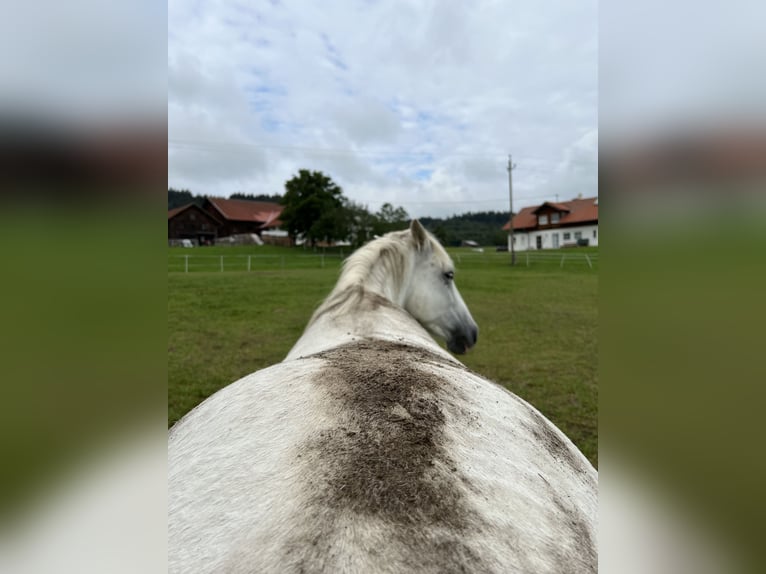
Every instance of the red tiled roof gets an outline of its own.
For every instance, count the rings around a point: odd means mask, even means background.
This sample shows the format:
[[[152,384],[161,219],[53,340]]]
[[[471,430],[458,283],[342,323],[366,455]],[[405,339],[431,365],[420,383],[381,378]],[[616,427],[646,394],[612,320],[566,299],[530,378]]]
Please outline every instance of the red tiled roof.
[[[262,227],[275,227],[279,217],[284,207],[275,203],[233,199],[226,199],[215,197],[207,198],[215,208],[225,219],[233,221],[264,222]]]
[[[269,216],[265,222],[260,227],[264,229],[271,228],[277,228],[281,226],[282,222],[278,218],[281,212],[273,211],[268,214]]]
[[[598,205],[596,197],[591,197],[556,203],[547,202],[543,204],[524,208],[513,217],[513,222],[514,230],[532,229],[537,227],[537,217],[535,213],[538,209],[544,205],[552,206],[563,211],[570,211],[562,215],[557,226],[565,226],[580,223],[598,222]],[[503,230],[508,231],[510,228],[508,223],[503,226]]]

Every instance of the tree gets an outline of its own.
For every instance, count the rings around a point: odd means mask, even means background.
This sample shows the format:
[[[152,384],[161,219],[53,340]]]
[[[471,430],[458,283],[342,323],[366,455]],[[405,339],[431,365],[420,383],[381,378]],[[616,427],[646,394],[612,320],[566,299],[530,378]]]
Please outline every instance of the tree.
[[[302,234],[314,247],[319,240],[329,241],[346,238],[348,231],[345,209],[345,199],[342,194],[342,189],[327,176],[317,171],[300,170],[298,175],[286,182],[285,187],[286,191],[282,199],[283,210],[280,217],[291,238]]]
[[[493,212],[466,213],[445,218],[422,217],[420,220],[422,224],[439,238],[443,245],[459,246],[462,240],[471,240],[476,241],[481,245],[507,245],[507,234],[502,230],[502,226],[506,224],[510,217],[509,212]]]
[[[363,245],[373,238],[375,233],[375,226],[378,221],[375,215],[371,214],[365,206],[349,200],[345,205],[347,228],[348,226],[348,239],[355,248]]]
[[[391,231],[406,229],[409,224],[409,216],[406,210],[402,207],[398,207],[394,208],[392,204],[388,203],[384,203],[379,211],[375,215],[374,233],[378,235],[382,235]]]
[[[248,194],[241,192],[230,194],[229,199],[236,199],[254,201],[260,201],[267,202],[280,203],[282,199],[282,196],[278,194],[271,195],[267,194]]]
[[[183,206],[193,202],[197,198],[188,190],[177,190],[173,188],[168,188],[168,210]]]
[[[446,229],[444,225],[440,223],[431,229],[431,231],[436,237],[442,245],[449,245],[451,241],[451,238]]]

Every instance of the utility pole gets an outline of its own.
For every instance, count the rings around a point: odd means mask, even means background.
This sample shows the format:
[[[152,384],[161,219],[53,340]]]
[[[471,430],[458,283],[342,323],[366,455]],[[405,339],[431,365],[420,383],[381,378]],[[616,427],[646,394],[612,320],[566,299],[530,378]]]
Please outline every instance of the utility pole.
[[[517,166],[512,163],[511,155],[509,153],[507,169],[509,176],[509,188],[510,210],[510,221],[509,225],[510,229],[510,240],[511,262],[512,267],[516,264],[516,258],[514,242],[513,217],[514,214],[513,209],[512,180],[512,170]]]

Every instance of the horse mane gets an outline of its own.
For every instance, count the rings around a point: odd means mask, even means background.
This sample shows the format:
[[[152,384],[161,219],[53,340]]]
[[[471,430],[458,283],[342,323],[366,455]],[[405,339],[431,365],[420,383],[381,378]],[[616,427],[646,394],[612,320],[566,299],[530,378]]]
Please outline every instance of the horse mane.
[[[320,316],[330,312],[346,312],[365,303],[374,307],[382,305],[398,307],[396,296],[405,279],[408,258],[413,248],[409,230],[388,233],[369,242],[354,252],[344,261],[340,277],[335,287],[314,313],[308,325],[312,325]]]

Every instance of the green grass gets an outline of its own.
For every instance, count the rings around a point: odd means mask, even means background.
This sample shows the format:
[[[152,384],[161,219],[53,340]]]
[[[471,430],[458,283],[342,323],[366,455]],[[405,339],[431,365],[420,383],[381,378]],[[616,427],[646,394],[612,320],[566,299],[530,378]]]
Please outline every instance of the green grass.
[[[518,265],[510,267],[510,253],[489,251],[478,253],[465,249],[450,249],[457,264],[457,284],[480,328],[479,344],[460,359],[470,368],[525,398],[562,429],[593,463],[597,465],[597,248],[546,252],[550,257],[525,265],[524,254],[518,254]],[[301,334],[314,308],[330,291],[338,277],[341,257],[326,255],[323,268],[319,257],[306,257],[308,250],[267,247],[169,249],[169,268],[176,255],[225,255],[225,270],[231,255],[271,255],[277,257],[252,259],[252,271],[217,272],[217,260],[210,271],[169,272],[169,372],[168,391],[170,425],[213,392],[247,374],[281,361]],[[591,254],[593,269],[581,258],[583,253]],[[559,255],[568,255],[562,269]]]

